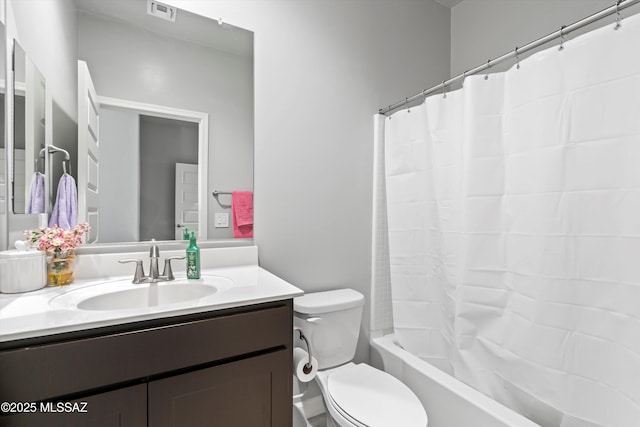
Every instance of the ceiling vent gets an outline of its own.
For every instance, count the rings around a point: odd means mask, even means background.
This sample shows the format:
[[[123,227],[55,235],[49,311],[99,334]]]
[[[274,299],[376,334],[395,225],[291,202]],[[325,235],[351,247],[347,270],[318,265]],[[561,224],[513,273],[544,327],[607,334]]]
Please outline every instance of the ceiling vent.
[[[177,12],[177,8],[154,0],[147,0],[147,11],[150,15],[170,21],[175,22]]]

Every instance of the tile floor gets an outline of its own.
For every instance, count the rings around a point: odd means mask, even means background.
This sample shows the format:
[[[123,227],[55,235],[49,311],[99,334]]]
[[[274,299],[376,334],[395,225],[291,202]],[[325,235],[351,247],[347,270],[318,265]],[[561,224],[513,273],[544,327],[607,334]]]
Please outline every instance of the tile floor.
[[[327,427],[327,421],[326,414],[320,414],[308,420],[312,427]]]

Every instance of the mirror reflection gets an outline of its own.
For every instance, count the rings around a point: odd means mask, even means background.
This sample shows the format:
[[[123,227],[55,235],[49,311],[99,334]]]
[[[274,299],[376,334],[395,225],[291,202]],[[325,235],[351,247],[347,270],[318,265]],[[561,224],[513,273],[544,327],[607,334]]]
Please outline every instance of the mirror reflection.
[[[45,213],[44,174],[44,157],[39,154],[45,146],[45,96],[46,86],[44,77],[22,48],[18,42],[14,41],[14,53],[13,58],[14,66],[14,91],[13,95],[14,111],[14,129],[12,193],[13,201],[13,212],[22,214]]]
[[[129,111],[106,108],[101,108],[101,142],[100,159],[102,164],[120,164],[119,168],[108,167],[100,168],[99,174],[100,190],[100,229],[103,243],[129,241],[145,241],[154,238],[158,240],[183,240],[183,229],[175,224],[188,226],[192,230],[198,230],[197,206],[198,196],[198,124],[190,122],[144,115]],[[106,227],[110,233],[102,232]]]
[[[6,187],[5,176],[5,162],[6,157],[5,146],[5,95],[6,91],[5,68],[6,70],[5,63],[6,54],[5,47],[5,26],[0,22],[0,50],[0,133],[0,215],[6,215],[5,206],[6,206],[5,191]]]
[[[73,4],[77,30],[67,46],[47,46],[50,50],[77,52],[78,75],[64,77],[78,80],[77,141],[56,137],[57,98],[53,93],[53,144],[70,152],[73,173],[78,187],[78,222],[90,221],[93,229],[89,241],[100,243],[181,239],[185,226],[199,231],[199,239],[230,239],[235,236],[230,192],[253,190],[253,36],[251,32],[177,9],[174,22],[147,14],[147,0],[74,0]],[[12,2],[19,34],[36,27],[37,4],[7,0]],[[66,13],[70,3],[63,0],[51,0],[46,6]],[[61,172],[52,171],[50,199],[55,199],[56,185]],[[90,97],[87,80],[95,91]],[[228,193],[214,198],[213,191]]]

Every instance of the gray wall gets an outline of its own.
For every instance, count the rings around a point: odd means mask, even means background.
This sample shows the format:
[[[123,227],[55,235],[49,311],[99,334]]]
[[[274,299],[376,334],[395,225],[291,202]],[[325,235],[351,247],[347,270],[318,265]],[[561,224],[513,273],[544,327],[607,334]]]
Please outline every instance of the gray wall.
[[[103,108],[100,113],[100,165],[98,178],[100,197],[100,208],[98,243],[104,243],[139,241],[140,195],[140,153],[139,140],[140,130],[138,114],[130,112]],[[102,167],[102,165],[112,165],[112,167]]]
[[[8,16],[8,25],[15,28],[9,29],[8,36],[18,38],[22,47],[45,77],[47,85],[47,90],[60,109],[70,117],[77,118],[77,45],[76,38],[78,26],[76,9],[73,1],[65,0],[61,1],[41,0],[8,0],[8,7],[12,10],[15,20]]]
[[[198,125],[194,123],[144,116],[140,116],[140,215],[143,220],[140,223],[140,239],[144,241],[154,238],[158,240],[173,240],[175,236],[175,163],[198,164]]]
[[[614,4],[615,1],[603,0],[495,0],[466,0],[453,7],[451,17],[451,75],[459,75],[464,71],[485,63],[490,59],[495,58],[559,29],[563,25],[568,25]],[[639,7],[633,7],[623,13],[630,14],[631,10],[638,11]],[[504,69],[514,65],[511,63],[495,69]],[[612,17],[605,21],[607,25],[616,20]]]
[[[249,190],[253,187],[253,65],[250,59],[197,45],[168,38],[121,23],[80,12],[79,19],[79,58],[87,61],[98,95],[209,113],[209,188],[225,191],[240,190]],[[213,224],[214,211],[225,211],[209,196],[209,237],[216,238],[229,229],[214,229]]]
[[[255,32],[255,112],[256,116],[255,217],[255,239],[259,247],[260,265],[308,292],[347,287],[358,289],[370,300],[373,115],[381,107],[398,101],[449,76],[450,10],[430,0],[317,0],[295,1],[284,0],[206,1],[169,1],[194,12],[221,19]],[[358,351],[358,358],[368,358],[367,335],[363,333]],[[362,332],[369,331],[368,304],[364,311]]]
[[[450,75],[450,9],[429,0],[312,0],[300,1],[278,0],[255,0],[179,1],[171,0],[167,2],[216,19],[222,19],[255,32],[255,239],[260,249],[260,264],[308,292],[351,286],[369,297],[371,258],[371,220],[373,115],[378,109],[438,83]],[[121,66],[123,58],[111,58],[104,78],[94,73],[95,83],[102,95],[126,98],[137,93],[136,69]],[[214,170],[226,176],[229,169],[249,168],[253,165],[238,164],[247,157],[240,153],[223,154],[211,149]],[[227,108],[211,118],[212,139],[228,139],[223,126],[235,120],[222,115]],[[119,92],[107,89],[109,76],[116,76],[130,85]],[[222,190],[244,187],[253,183],[227,183],[214,175],[214,185]],[[362,335],[357,357],[365,359],[368,353],[367,337]],[[124,50],[129,46],[116,35],[100,39],[114,42]],[[234,128],[241,128],[248,135],[253,134],[253,125],[234,123]],[[173,88],[158,95],[178,97],[180,92]],[[369,330],[368,308],[366,306],[362,331]],[[201,86],[183,92],[201,96]],[[54,23],[57,19],[56,13],[42,14]],[[37,1],[47,6],[47,0],[29,0],[29,5]],[[162,98],[150,102],[166,104]],[[48,67],[42,67],[43,74],[47,75]],[[211,85],[224,83],[211,80]],[[180,61],[176,68],[185,68]]]

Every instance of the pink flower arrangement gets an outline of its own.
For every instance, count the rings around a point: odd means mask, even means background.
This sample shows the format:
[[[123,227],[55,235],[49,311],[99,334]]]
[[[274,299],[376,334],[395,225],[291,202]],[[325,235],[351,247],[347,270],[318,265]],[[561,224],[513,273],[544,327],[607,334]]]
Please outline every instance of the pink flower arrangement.
[[[23,232],[27,236],[27,240],[36,246],[38,250],[45,251],[56,255],[57,256],[71,250],[75,249],[78,245],[82,243],[82,236],[91,229],[88,223],[77,224],[73,229],[65,229],[61,228],[56,225],[52,227],[41,227],[35,230],[27,230]]]

